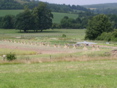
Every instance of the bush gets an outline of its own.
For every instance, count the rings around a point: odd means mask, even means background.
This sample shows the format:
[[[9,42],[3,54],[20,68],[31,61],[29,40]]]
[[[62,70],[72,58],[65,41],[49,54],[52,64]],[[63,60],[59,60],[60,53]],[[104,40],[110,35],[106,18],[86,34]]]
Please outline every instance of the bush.
[[[64,38],[67,36],[64,34],[61,36]]]
[[[100,40],[111,41],[112,33],[111,32],[107,33],[108,32],[104,32],[99,36],[98,35],[97,40]]]
[[[15,60],[16,59],[16,55],[12,53],[10,53],[6,55],[6,59],[10,61]]]
[[[111,41],[117,41],[117,31],[112,31],[114,32],[110,32],[106,33],[108,32],[104,32],[99,36],[97,38],[98,40],[102,40]]]

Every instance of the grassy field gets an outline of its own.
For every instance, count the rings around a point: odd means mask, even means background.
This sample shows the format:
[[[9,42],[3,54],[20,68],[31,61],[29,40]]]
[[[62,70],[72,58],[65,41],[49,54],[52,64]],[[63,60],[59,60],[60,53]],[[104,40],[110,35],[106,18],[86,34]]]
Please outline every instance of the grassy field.
[[[49,37],[50,38],[61,38],[64,33],[66,36],[66,38],[70,38],[74,39],[83,40],[85,35],[85,31],[87,30],[83,29],[55,29],[51,30],[53,29],[44,30],[43,32],[33,33],[20,33],[20,31],[19,30],[11,29],[0,29],[1,31],[0,32],[1,36],[0,34],[1,37],[0,38],[3,39],[4,37],[9,38],[13,37],[11,38],[15,37],[13,38],[17,37],[21,36],[19,37],[30,38],[35,38],[36,36],[37,40],[39,38],[43,38],[41,37],[45,38]]]
[[[109,54],[105,54],[105,52],[109,52],[112,50],[110,46],[111,46],[115,47],[116,46],[116,42],[113,43],[108,45],[105,44],[105,41],[92,41],[97,43],[100,45],[108,46],[110,47],[104,47],[99,51],[91,51],[91,47],[88,47],[89,50],[85,51],[82,50],[83,46],[82,47],[78,47],[79,52],[70,53],[52,54],[54,55],[48,54],[37,54],[36,55],[34,51],[29,51],[23,50],[19,51],[14,49],[13,52],[16,52],[17,60],[11,61],[3,61],[1,56],[0,59],[0,88],[116,88],[117,84],[117,76],[116,78],[117,72],[117,58],[115,57],[110,56]],[[12,29],[10,30],[0,29],[0,45],[6,47],[4,46],[12,45],[12,47],[16,46],[16,45],[20,47],[20,46],[25,47],[37,48],[39,46],[25,45],[24,45],[16,43],[11,43],[3,41],[4,40],[14,40],[17,42],[21,41],[37,43],[35,42],[41,42],[50,43],[51,45],[55,44],[59,44],[62,46],[67,43],[70,44],[74,44],[79,41],[84,41],[85,31],[87,30],[75,29],[57,29],[51,30],[53,29],[46,30],[41,33],[42,32],[34,33],[20,33],[19,30]],[[0,48],[0,54],[5,52],[6,53],[11,52],[11,50],[10,49],[6,49],[2,48]],[[75,49],[73,49],[66,49],[66,50],[71,51]],[[58,48],[53,48],[49,48],[53,50],[57,49]],[[63,34],[67,35],[65,36],[67,37],[62,37]],[[60,48],[61,50],[65,50],[64,49]],[[48,47],[43,47],[46,48]]]
[[[68,17],[76,19],[78,16],[77,14],[63,13],[52,12],[54,17],[53,19],[53,23],[60,23],[60,21],[64,16],[68,16]],[[16,15],[24,10],[0,10],[0,16],[11,15]]]
[[[117,61],[115,60],[107,61],[109,60],[104,60],[102,61],[96,61],[78,62],[60,62],[48,63],[30,64],[11,64],[1,65],[0,68],[0,88],[116,88],[117,84],[117,76],[116,78],[117,70]]]
[[[75,19],[79,16],[76,14],[64,13],[61,13],[53,12],[54,17],[53,22],[56,23],[60,23],[61,19],[65,16],[69,16],[67,17]]]

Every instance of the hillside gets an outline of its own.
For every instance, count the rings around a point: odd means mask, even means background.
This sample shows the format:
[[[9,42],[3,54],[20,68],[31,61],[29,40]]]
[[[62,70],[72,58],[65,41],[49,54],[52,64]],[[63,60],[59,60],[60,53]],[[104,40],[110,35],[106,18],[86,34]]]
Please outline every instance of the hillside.
[[[107,8],[113,9],[117,9],[117,3],[106,3],[104,4],[99,4],[87,5],[83,5],[83,7],[87,8],[91,8],[94,9],[92,8],[97,9],[109,9]]]
[[[106,3],[104,4],[100,4],[88,5],[84,5],[85,8],[89,9],[95,13],[100,14],[116,14],[117,16],[117,3]]]
[[[7,9],[23,9],[25,5],[26,7],[26,5],[31,9],[32,9],[37,6],[39,6],[37,5],[41,2],[39,1],[37,1],[33,0],[35,1],[31,0],[0,0],[0,8],[1,10],[5,9],[9,10]],[[83,11],[81,12],[85,11],[89,11],[89,10],[81,6],[77,5],[74,5],[70,6],[72,5],[58,4],[53,4],[45,2],[47,5],[47,6],[51,11],[56,12],[71,13],[78,13],[79,11]]]
[[[29,1],[25,0],[13,0],[15,1],[22,4],[29,3]]]

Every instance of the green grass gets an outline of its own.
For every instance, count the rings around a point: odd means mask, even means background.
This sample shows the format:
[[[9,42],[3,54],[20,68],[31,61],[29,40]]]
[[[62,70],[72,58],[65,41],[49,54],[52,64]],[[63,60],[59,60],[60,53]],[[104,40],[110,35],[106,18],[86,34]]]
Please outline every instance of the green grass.
[[[0,10],[0,18],[1,16],[10,15],[16,15],[24,10]]]
[[[56,29],[50,30],[52,29],[46,30],[42,31],[44,32],[32,33],[19,33],[19,30],[11,29],[0,29],[0,35],[1,33],[0,37],[1,36],[0,38],[9,37],[9,38],[14,37],[20,36],[26,38],[34,38],[38,39],[42,38],[40,39],[45,38],[61,38],[64,33],[66,36],[66,38],[70,38],[77,39],[81,40],[84,39],[85,33],[86,30],[81,29],[83,30],[79,29]]]
[[[1,65],[0,68],[0,88],[116,88],[117,84],[117,76],[116,78],[117,71],[116,66],[117,68],[117,60],[113,60],[109,61],[106,60],[102,61],[97,61],[79,62],[60,62],[48,63],[30,64],[11,64]]]
[[[1,56],[4,55],[11,53],[13,53],[17,55],[35,55],[37,53],[34,51],[29,51],[23,50],[13,49],[1,48],[0,49],[0,54]]]
[[[60,23],[61,19],[65,16],[69,16],[67,17],[75,19],[79,16],[76,14],[65,13],[61,13],[53,12],[54,17],[53,22],[54,23]]]
[[[116,88],[117,86],[117,76],[116,78],[117,72],[117,60],[112,60],[110,59],[115,59],[107,56],[104,56],[104,53],[109,51],[111,50],[107,48],[103,48],[102,51],[95,51],[97,52],[91,51],[82,51],[84,50],[75,53],[65,54],[52,54],[50,59],[50,54],[26,55],[17,55],[18,59],[16,61],[6,62],[2,60],[2,56],[0,59],[1,59],[0,66],[0,88]],[[9,39],[19,41],[23,41],[30,42],[28,41],[35,42],[45,42],[54,44],[75,43],[78,41],[84,41],[85,31],[87,30],[73,29],[57,29],[51,30],[51,29],[43,31],[42,33],[19,33],[19,31],[14,29],[9,30],[1,29],[0,30],[0,38],[1,40],[5,39]],[[29,52],[23,51],[21,50],[20,52],[16,50],[15,52],[20,53],[26,53],[30,54],[30,50]],[[3,52],[1,51],[11,52],[11,50],[7,49],[4,50],[0,49],[1,54]],[[1,45],[8,45],[4,42],[0,41]],[[40,63],[33,63],[33,61],[37,61],[36,60],[40,61]],[[93,41],[96,42],[102,43],[104,41]],[[64,33],[66,36],[64,39],[62,36]],[[21,37],[21,39],[17,38],[15,37]],[[78,48],[81,50],[83,47]],[[91,50],[91,47],[88,48]],[[40,59],[41,60],[43,61],[41,63]],[[20,63],[21,64],[16,64],[16,63]],[[55,59],[55,62],[51,62],[54,61]],[[25,62],[22,61],[24,60]]]
[[[53,19],[53,23],[60,23],[61,19],[65,16],[69,16],[68,17],[76,19],[78,16],[77,14],[64,13],[52,12],[54,17]],[[10,15],[16,15],[24,10],[0,10],[0,18],[1,16]]]

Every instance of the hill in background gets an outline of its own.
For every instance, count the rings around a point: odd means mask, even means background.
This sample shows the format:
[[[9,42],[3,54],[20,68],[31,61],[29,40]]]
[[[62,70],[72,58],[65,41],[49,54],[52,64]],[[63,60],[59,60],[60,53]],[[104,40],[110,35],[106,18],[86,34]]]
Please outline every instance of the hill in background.
[[[84,5],[84,7],[91,10],[92,12],[100,14],[100,13],[103,14],[101,13],[106,14],[116,14],[117,16],[117,3],[106,3],[104,4],[98,4],[88,5]]]
[[[82,5],[86,8],[90,8],[101,9],[109,9],[107,8],[113,9],[117,9],[117,3],[107,3],[103,4],[99,4],[87,5]]]
[[[32,9],[37,6],[39,6],[37,5],[41,2],[37,0],[36,1],[34,0],[0,0],[0,9],[3,9],[1,10],[5,9],[9,10],[7,9],[23,9],[26,4],[30,9]],[[84,7],[77,5],[72,5],[58,4],[53,4],[45,2],[50,10],[54,12],[58,12],[69,13],[78,13],[80,10],[80,12],[83,11],[90,11]]]

